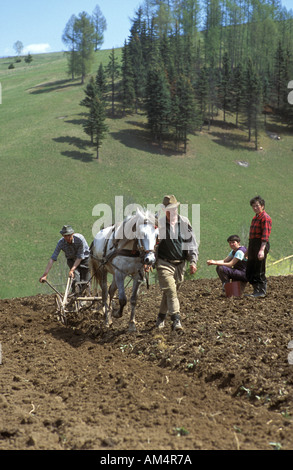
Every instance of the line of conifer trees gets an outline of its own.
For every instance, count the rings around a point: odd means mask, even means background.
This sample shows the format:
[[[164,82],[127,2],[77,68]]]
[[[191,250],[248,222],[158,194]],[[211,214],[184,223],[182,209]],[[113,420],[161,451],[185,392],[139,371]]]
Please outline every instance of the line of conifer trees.
[[[292,106],[288,102],[288,82],[293,79],[293,13],[282,7],[279,0],[145,0],[133,18],[129,37],[125,42],[122,53],[122,62],[120,66],[112,49],[106,73],[111,84],[112,96],[112,114],[118,97],[123,113],[146,111],[148,125],[154,139],[162,146],[164,141],[172,139],[178,149],[182,146],[186,152],[188,134],[200,128],[204,122],[209,125],[217,111],[222,109],[224,122],[228,113],[233,115],[236,125],[246,125],[249,140],[253,139],[257,149],[260,126],[264,123],[264,113],[273,111],[292,122]],[[104,73],[102,65],[99,72],[101,78]],[[120,82],[117,94],[117,83],[118,75]]]

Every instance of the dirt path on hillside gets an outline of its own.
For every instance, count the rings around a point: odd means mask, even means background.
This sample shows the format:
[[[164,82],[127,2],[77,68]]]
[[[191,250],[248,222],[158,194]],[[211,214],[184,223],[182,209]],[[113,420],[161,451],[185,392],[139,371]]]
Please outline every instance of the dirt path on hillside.
[[[92,312],[82,319],[71,318],[66,328],[56,318],[54,296],[40,296],[0,301],[2,360],[0,367],[0,449],[13,450],[67,450],[91,449],[112,451],[121,450],[203,450],[293,449],[293,408],[292,401],[293,367],[288,360],[288,344],[293,338],[292,277],[270,278],[268,295],[266,299],[222,298],[218,280],[186,281],[180,293],[184,333],[174,333],[168,324],[162,332],[154,328],[161,294],[157,286],[142,289],[137,310],[137,333],[130,334],[127,330],[129,316],[127,310],[122,319],[114,320],[113,329],[104,330],[101,313]]]

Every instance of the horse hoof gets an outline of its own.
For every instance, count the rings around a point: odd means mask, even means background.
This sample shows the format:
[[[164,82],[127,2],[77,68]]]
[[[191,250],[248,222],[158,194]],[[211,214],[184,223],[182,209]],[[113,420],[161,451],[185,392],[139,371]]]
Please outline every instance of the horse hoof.
[[[128,328],[129,332],[136,332],[136,327],[135,322],[134,324],[133,322],[129,324],[129,330]]]
[[[112,316],[115,318],[121,318],[122,316],[122,312],[121,312],[118,310],[112,312]]]

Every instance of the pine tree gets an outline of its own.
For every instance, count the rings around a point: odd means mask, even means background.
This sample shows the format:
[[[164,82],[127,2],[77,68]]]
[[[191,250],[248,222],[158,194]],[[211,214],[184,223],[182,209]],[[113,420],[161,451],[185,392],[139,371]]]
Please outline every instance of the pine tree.
[[[200,114],[203,123],[207,116],[207,111],[209,96],[209,83],[208,70],[206,66],[204,65],[201,69],[197,78],[195,86],[195,95],[199,106]]]
[[[89,110],[89,114],[93,104],[93,103],[98,93],[98,88],[92,76],[89,82],[84,91],[84,92],[86,96],[85,97],[80,103],[81,106],[85,106]],[[87,129],[86,132],[91,138],[91,142],[93,145],[93,128],[89,125],[88,120],[84,125],[85,129]]]
[[[99,150],[101,146],[106,133],[108,131],[108,127],[105,122],[106,117],[105,112],[105,107],[103,99],[98,94],[95,98],[91,107],[89,121],[91,129],[91,132],[93,132],[94,140],[93,144],[96,150],[96,155],[97,161],[99,158]]]
[[[107,91],[107,87],[106,76],[103,65],[101,62],[96,76],[96,78],[95,82],[100,93],[103,98],[104,98]]]
[[[80,105],[85,106],[88,108],[90,108],[94,99],[98,92],[98,88],[95,81],[93,77],[91,77],[89,82],[86,87],[84,91],[85,95],[86,95],[84,99],[80,102]]]
[[[112,112],[112,117],[114,117],[115,112],[114,108],[115,104],[115,83],[120,74],[120,67],[118,63],[118,59],[115,56],[115,50],[116,49],[112,48],[109,58],[109,61],[106,68],[106,73],[110,80],[111,84],[111,92]]]
[[[148,72],[147,89],[147,101],[146,105],[148,121],[148,125],[155,140],[158,140],[161,148],[164,134],[167,133],[170,121],[171,99],[169,85],[164,72],[160,69],[154,69],[153,69]]]
[[[251,142],[252,133],[254,130],[255,140],[255,149],[259,148],[258,147],[258,138],[260,123],[260,117],[262,98],[261,80],[254,67],[252,63],[252,60],[248,60],[245,76],[245,83],[244,110],[246,117],[246,123],[248,130],[248,141]]]
[[[69,51],[67,52],[68,60],[68,73],[71,74],[72,80],[74,79],[75,73],[77,73],[77,46],[76,21],[76,16],[72,15],[65,27],[62,37],[62,41],[69,47]]]
[[[285,51],[280,41],[275,55],[275,61],[274,74],[273,81],[274,85],[273,89],[277,107],[280,112],[286,112],[287,108],[287,94],[288,96],[287,86],[292,76],[293,71],[292,66],[292,56],[289,50]]]
[[[88,100],[88,96],[85,98],[89,111],[87,114],[87,118],[83,125],[84,132],[91,137],[91,144],[96,150],[96,158],[99,159],[99,150],[102,144],[105,134],[108,130],[108,127],[105,122],[106,117],[104,100],[102,98],[98,90],[95,95]]]
[[[75,22],[76,43],[77,51],[77,58],[76,65],[78,73],[81,75],[82,85],[84,82],[85,76],[91,71],[91,67],[94,59],[94,37],[95,39],[94,26],[90,16],[85,12],[80,13]]]
[[[231,100],[232,109],[235,114],[235,122],[237,128],[239,124],[239,117],[242,107],[243,103],[244,85],[243,69],[241,63],[235,68],[234,69],[232,75],[232,85]]]
[[[133,111],[134,107],[135,100],[134,75],[128,46],[125,40],[124,46],[122,50],[122,100],[123,114],[125,114],[127,110]]]
[[[175,61],[174,50],[172,47],[172,42],[169,37],[165,34],[161,37],[159,41],[159,53],[160,59],[162,63],[162,66],[166,73],[168,78],[168,80],[171,84],[176,78],[175,69]]]
[[[30,64],[31,63],[33,59],[31,54],[29,52],[26,57],[25,56],[24,61],[28,64]]]
[[[99,50],[102,45],[104,41],[104,31],[106,31],[107,27],[107,23],[105,18],[102,13],[100,8],[97,4],[93,12],[93,18],[92,16],[93,21],[95,34],[94,37],[94,41],[95,51]]]
[[[145,98],[146,88],[147,64],[145,59],[146,55],[144,50],[145,46],[145,23],[142,18],[143,14],[142,10],[140,7],[137,13],[136,12],[136,17],[132,21],[133,23],[130,32],[130,37],[128,43],[128,52],[130,57],[132,68],[133,83],[135,95],[135,111],[137,114],[139,106],[141,106]]]
[[[183,75],[180,75],[174,88],[174,94],[172,102],[172,124],[175,130],[175,141],[178,149],[179,142],[183,142],[184,148],[184,153],[186,153],[187,147],[187,134],[192,131],[197,124],[199,124],[198,116],[196,112],[196,107],[193,88],[189,79]]]
[[[223,57],[223,64],[220,77],[219,98],[220,104],[223,110],[223,117],[224,123],[226,120],[226,112],[230,109],[231,103],[231,74],[230,63],[229,58],[226,52]]]
[[[206,17],[205,18],[205,29],[204,33],[205,49],[205,59],[206,65],[209,65],[214,68],[219,61],[221,41],[220,39],[222,23],[222,14],[220,4],[220,0],[204,0],[205,6]]]

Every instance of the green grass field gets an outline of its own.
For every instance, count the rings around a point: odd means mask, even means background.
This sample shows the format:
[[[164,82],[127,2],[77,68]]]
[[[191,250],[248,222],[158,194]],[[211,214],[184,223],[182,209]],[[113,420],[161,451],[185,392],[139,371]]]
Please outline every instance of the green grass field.
[[[271,237],[271,256],[268,264],[293,254],[292,237],[293,230],[292,209],[292,169],[293,131],[280,123],[269,121],[266,130],[276,132],[282,137],[279,141],[271,140],[264,128],[260,141],[263,150],[255,151],[252,144],[248,144],[245,129],[237,130],[231,125],[223,126],[219,115],[209,130],[205,129],[190,137],[187,155],[177,155],[169,150],[160,151],[150,140],[144,114],[130,115],[123,118],[107,119],[109,131],[100,151],[100,162],[95,160],[95,151],[91,148],[81,125],[84,109],[79,104],[84,95],[80,80],[70,81],[66,73],[67,64],[63,52],[34,56],[31,65],[15,64],[15,69],[8,71],[9,59],[0,59],[0,80],[2,87],[2,102],[0,106],[1,166],[1,217],[2,225],[0,298],[27,296],[44,292],[44,288],[38,281],[59,238],[59,231],[64,224],[72,224],[76,232],[82,232],[90,243],[92,239],[92,226],[96,219],[91,213],[95,205],[102,203],[114,206],[115,196],[123,196],[125,205],[135,202],[143,206],[160,203],[165,194],[172,193],[185,205],[200,204],[200,256],[197,277],[216,277],[215,268],[206,266],[206,258],[223,258],[228,252],[227,236],[235,232],[246,239],[253,212],[249,204],[250,198],[260,193],[266,201],[266,208],[273,220],[273,229]],[[291,259],[273,265],[273,275],[292,272]],[[100,63],[107,64],[110,51],[99,51],[96,56],[94,76]],[[54,278],[58,269],[56,265],[48,277]],[[240,166],[237,161],[246,161],[250,166]]]

